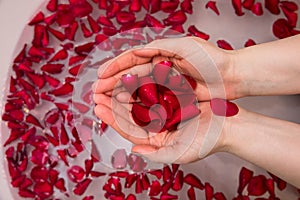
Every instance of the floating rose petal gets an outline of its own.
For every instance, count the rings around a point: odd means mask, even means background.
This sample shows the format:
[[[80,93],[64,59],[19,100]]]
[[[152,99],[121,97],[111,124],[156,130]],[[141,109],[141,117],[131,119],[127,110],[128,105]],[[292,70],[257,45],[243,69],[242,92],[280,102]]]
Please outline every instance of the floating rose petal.
[[[234,8],[235,12],[237,16],[241,16],[245,14],[244,13],[242,10],[242,4],[241,0],[232,0],[232,4]]]
[[[172,189],[175,191],[180,191],[182,189],[183,183],[184,175],[182,170],[179,170],[176,174],[176,175],[173,182]]]
[[[192,14],[193,13],[192,0],[183,0],[180,6],[181,6],[181,10],[189,14]]]
[[[179,4],[179,1],[162,1],[161,4],[161,9],[163,12],[170,13],[174,12],[177,8]]]
[[[204,185],[205,189],[205,195],[207,200],[212,200],[214,196],[214,190],[212,186],[208,183],[205,183],[205,187]]]
[[[233,50],[233,48],[227,41],[223,40],[218,40],[217,43],[218,46],[223,49],[228,50]]]
[[[64,49],[62,49],[56,53],[49,61],[50,62],[62,60],[66,59],[68,56],[68,52]]]
[[[30,123],[39,127],[43,129],[44,128],[39,121],[34,115],[28,114],[26,117],[26,122]]]
[[[73,22],[69,24],[71,24],[71,25],[65,28],[65,37],[70,40],[74,40],[75,38],[78,27],[79,26],[77,22]]]
[[[158,31],[162,28],[164,28],[164,26],[159,20],[148,14],[146,14],[145,21],[146,21],[148,26],[153,27],[159,29],[156,31]]]
[[[177,25],[184,24],[184,23],[187,19],[187,18],[184,12],[182,11],[177,11],[172,13],[167,17],[167,18],[163,20],[165,26],[166,25]]]
[[[32,151],[31,157],[31,161],[36,164],[39,165],[43,166],[44,165],[45,165],[49,158],[48,153],[44,150],[36,149]]]
[[[226,199],[225,195],[221,192],[216,192],[218,193],[215,193],[213,197],[215,198],[213,199],[220,200],[226,200]]]
[[[129,12],[123,11],[119,12],[116,15],[116,19],[119,24],[124,24],[133,23],[136,19],[134,14]]]
[[[138,84],[139,82],[138,77],[137,75],[126,74],[122,75],[121,80],[121,81],[123,85],[130,94],[134,94],[132,93],[138,88]]]
[[[150,107],[159,102],[158,97],[158,93],[156,85],[154,81],[151,77],[145,76],[147,77],[143,77],[139,78],[140,87],[138,89],[138,95],[144,105]]]
[[[255,2],[255,0],[244,0],[242,4],[242,6],[246,9],[251,10]]]
[[[246,186],[252,178],[253,174],[253,171],[250,170],[244,167],[243,166],[240,172],[239,178],[239,182],[238,193],[241,194],[242,194],[243,191]]]
[[[259,176],[253,176],[250,180],[247,189],[249,195],[254,196],[259,196],[264,194],[267,190],[266,185],[265,186],[266,177],[262,175],[257,175]]]
[[[63,96],[68,95],[73,92],[73,85],[69,83],[66,83],[64,84],[58,88],[55,89],[51,91],[49,91],[49,93],[54,95],[57,96]]]
[[[148,11],[150,6],[150,1],[148,0],[140,0],[141,4],[144,8],[144,9]]]
[[[187,183],[187,184],[197,188],[201,190],[205,189],[204,188],[204,186],[198,177],[197,177],[193,174],[190,173],[188,174],[184,177],[184,182]]]
[[[187,191],[187,193],[189,200],[196,200],[196,196],[195,192],[194,187],[190,187]]]
[[[94,32],[92,33],[98,33],[101,29],[101,28],[95,20],[89,15],[88,18],[87,18],[92,31]]]
[[[34,25],[39,23],[43,21],[44,19],[44,15],[41,11],[39,12],[35,15],[35,17],[27,24],[31,25]]]
[[[83,180],[84,176],[85,176],[85,172],[83,168],[77,165],[75,165],[73,166],[67,170],[67,173],[69,178],[72,182],[76,182],[77,183]]]
[[[206,8],[210,8],[212,10],[218,15],[220,15],[220,13],[216,5],[216,1],[208,1],[206,5],[205,6]]]
[[[283,12],[287,19],[290,26],[292,27],[296,27],[298,18],[298,14],[295,12],[285,8],[284,6],[281,6]]]
[[[62,178],[60,178],[60,180],[59,178],[55,184],[55,187],[59,189],[59,190],[64,192],[68,190],[66,189],[65,184],[65,180]]]
[[[42,66],[41,69],[42,71],[52,74],[57,74],[62,72],[64,65],[62,64],[46,64]]]
[[[254,4],[253,5],[251,10],[252,12],[253,13],[258,16],[261,16],[263,14],[263,10],[262,5],[260,2],[258,2]]]
[[[87,38],[93,35],[93,32],[86,27],[88,26],[84,25],[86,24],[82,22],[80,23],[82,32],[84,37]]]
[[[26,73],[26,75],[34,85],[36,85],[39,89],[43,88],[45,84],[45,80],[43,76],[39,74],[31,73]]]
[[[58,0],[49,0],[49,1],[46,7],[49,11],[54,12],[57,10]]]
[[[244,46],[247,47],[251,46],[256,45],[256,42],[252,39],[248,39],[245,44]]]
[[[280,6],[283,7],[288,10],[292,12],[295,11],[299,10],[298,9],[298,5],[294,2],[290,1],[280,1]]]
[[[130,154],[128,157],[128,163],[130,167],[130,169],[131,169],[135,172],[139,172],[143,170],[144,170],[144,169],[147,165],[147,164],[142,157],[134,154]]]
[[[129,188],[133,185],[137,178],[137,174],[135,173],[131,174],[130,174],[126,177],[125,182],[125,186],[123,187],[128,188]]]
[[[129,5],[129,10],[132,12],[139,12],[141,9],[141,4],[140,0],[132,0],[130,6]]]
[[[271,13],[276,15],[280,14],[279,3],[281,1],[277,0],[267,0],[263,1],[265,2],[265,8],[269,10]]]
[[[86,179],[81,182],[80,182],[75,186],[74,191],[73,189],[74,194],[79,195],[81,195],[85,192],[92,181],[91,179],[87,178]]]
[[[291,28],[287,20],[282,18],[281,18],[279,19],[278,19],[274,22],[273,27],[273,33],[277,38],[281,39],[291,36]]]
[[[46,168],[42,166],[35,166],[31,171],[30,176],[32,179],[32,180],[36,182],[39,181],[47,180],[49,175],[49,170]]]
[[[66,37],[64,36],[66,35],[61,32],[54,29],[50,27],[48,27],[48,31],[59,40],[62,41],[64,41]]]
[[[111,158],[112,167],[116,169],[122,169],[126,167],[127,163],[127,155],[125,149],[117,149],[113,154]]]

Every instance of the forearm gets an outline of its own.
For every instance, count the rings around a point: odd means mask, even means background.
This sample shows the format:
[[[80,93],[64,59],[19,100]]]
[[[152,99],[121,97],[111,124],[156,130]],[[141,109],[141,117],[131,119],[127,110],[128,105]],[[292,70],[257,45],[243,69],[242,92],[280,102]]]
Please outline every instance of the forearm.
[[[227,130],[225,142],[227,151],[269,171],[296,186],[300,188],[300,172],[299,168],[300,164],[300,125],[293,123],[268,117],[254,113],[248,112],[242,109],[241,109],[238,115],[230,119],[231,127]]]
[[[234,52],[234,66],[241,84],[238,89],[241,96],[264,95],[281,95],[296,94],[300,93],[300,60],[299,62],[300,54],[300,35],[288,38],[258,45],[238,50]]]

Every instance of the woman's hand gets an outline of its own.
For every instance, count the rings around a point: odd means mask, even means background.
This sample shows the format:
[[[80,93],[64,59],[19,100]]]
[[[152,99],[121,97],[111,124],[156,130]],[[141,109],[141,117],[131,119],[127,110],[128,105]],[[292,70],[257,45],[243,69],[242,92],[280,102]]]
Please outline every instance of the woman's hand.
[[[132,104],[119,102],[116,98],[102,94],[94,97],[97,105],[95,109],[96,115],[106,123],[113,128],[122,136],[134,144],[132,151],[143,155],[152,161],[166,163],[188,163],[196,161],[205,157],[215,152],[220,151],[224,148],[223,142],[224,132],[226,125],[226,121],[225,117],[216,116],[212,114],[209,103],[207,102],[199,103],[199,109],[201,110],[201,114],[190,120],[182,123],[179,125],[177,130],[171,132],[167,131],[160,133],[150,133],[134,123],[130,112]]]

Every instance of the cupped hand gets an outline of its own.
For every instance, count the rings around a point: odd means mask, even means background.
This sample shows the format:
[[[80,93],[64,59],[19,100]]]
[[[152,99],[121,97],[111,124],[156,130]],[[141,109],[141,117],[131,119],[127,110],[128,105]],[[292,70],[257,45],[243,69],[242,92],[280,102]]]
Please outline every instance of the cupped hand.
[[[224,132],[226,124],[226,121],[224,117],[216,116],[212,114],[209,103],[205,102],[199,103],[199,109],[201,110],[201,114],[190,120],[181,123],[176,131],[166,131],[159,133],[152,133],[145,130],[141,127],[135,124],[131,116],[131,112],[130,112],[132,104],[119,102],[115,97],[108,96],[104,94],[99,94],[93,98],[96,101],[95,114],[106,123],[118,132],[122,136],[134,144],[132,151],[140,154],[155,162],[170,163],[188,163],[196,161],[205,157],[224,148],[223,143]]]

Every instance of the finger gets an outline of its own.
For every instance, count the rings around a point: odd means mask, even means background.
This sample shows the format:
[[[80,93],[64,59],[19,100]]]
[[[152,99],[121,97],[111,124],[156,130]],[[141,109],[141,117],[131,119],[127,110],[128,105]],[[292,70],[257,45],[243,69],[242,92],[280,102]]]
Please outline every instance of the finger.
[[[133,103],[137,101],[131,97],[133,96],[129,93],[127,92],[119,92],[115,97],[117,100],[118,101],[121,103]]]
[[[112,90],[117,87],[119,87],[121,86],[121,82],[120,80],[123,74],[136,74],[140,77],[148,75],[151,71],[152,71],[153,67],[152,63],[143,63],[145,64],[140,64],[124,70],[117,72],[113,75],[109,77],[105,78],[102,78],[104,77],[100,75],[101,78],[97,80],[93,86],[93,92],[96,93],[103,93]]]
[[[96,115],[97,116],[104,122],[115,130],[124,138],[135,144],[149,144],[149,142],[147,134],[144,130],[136,126],[119,115],[118,114],[114,114],[110,107],[105,106],[107,105],[100,104],[96,106],[94,110]]]
[[[101,70],[100,68],[98,72],[98,77],[103,78],[107,78],[127,69],[128,69],[136,65],[139,65],[147,63],[151,61],[151,58],[147,57],[141,57],[137,55],[135,55],[134,50],[130,50],[123,53],[114,59],[109,61],[110,62],[103,64],[105,65],[100,66]]]
[[[124,103],[120,103],[117,101],[112,101],[114,100],[110,97],[104,94],[94,94],[93,98],[95,103],[98,104],[102,104],[108,107],[114,111],[116,113],[121,113],[130,112],[132,108],[132,104]]]

